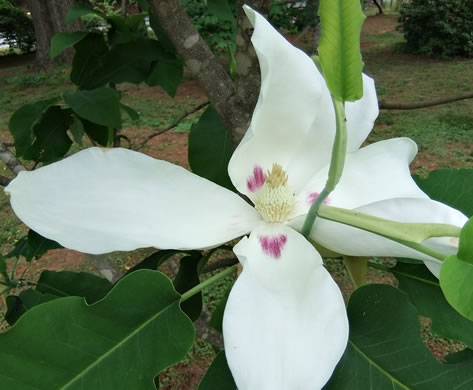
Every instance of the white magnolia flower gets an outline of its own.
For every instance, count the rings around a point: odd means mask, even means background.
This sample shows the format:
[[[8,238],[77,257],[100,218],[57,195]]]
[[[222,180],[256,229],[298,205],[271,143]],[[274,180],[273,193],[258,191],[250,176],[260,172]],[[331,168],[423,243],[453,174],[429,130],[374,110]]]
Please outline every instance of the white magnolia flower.
[[[233,155],[228,168],[230,177],[236,188],[252,200],[254,207],[232,192],[175,165],[124,149],[86,149],[60,162],[29,172],[21,172],[7,188],[14,211],[32,229],[66,247],[93,254],[152,246],[163,249],[200,249],[214,247],[249,233],[233,248],[244,268],[232,290],[225,310],[224,329],[226,355],[239,390],[283,390],[320,389],[330,377],[346,346],[348,334],[346,311],[340,291],[323,266],[320,255],[306,239],[298,233],[305,215],[325,184],[335,130],[335,118],[330,96],[324,81],[311,59],[286,41],[261,15],[245,6],[245,10],[254,28],[252,40],[260,61],[262,84],[259,99],[248,131]],[[346,104],[349,152],[340,184],[327,200],[329,205],[359,210],[366,213],[402,222],[440,222],[462,226],[467,220],[461,213],[428,198],[411,179],[408,165],[417,152],[415,143],[406,138],[391,139],[360,148],[371,129],[379,110],[373,80],[363,75],[364,95],[358,102]],[[319,218],[314,226],[311,237],[325,247],[342,254],[353,255],[399,256],[424,259],[432,268],[437,260],[378,236]],[[456,251],[447,239],[431,239],[428,244],[442,247],[446,253]]]

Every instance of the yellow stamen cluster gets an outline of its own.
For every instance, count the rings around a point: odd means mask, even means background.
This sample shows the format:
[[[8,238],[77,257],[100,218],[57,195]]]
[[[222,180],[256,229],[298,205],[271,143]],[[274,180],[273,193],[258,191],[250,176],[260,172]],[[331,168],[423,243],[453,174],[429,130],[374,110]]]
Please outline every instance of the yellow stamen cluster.
[[[268,171],[266,181],[256,195],[255,202],[255,207],[260,213],[264,220],[268,222],[285,222],[295,206],[295,198],[288,185],[288,179],[286,173],[279,164],[273,164],[271,171]]]

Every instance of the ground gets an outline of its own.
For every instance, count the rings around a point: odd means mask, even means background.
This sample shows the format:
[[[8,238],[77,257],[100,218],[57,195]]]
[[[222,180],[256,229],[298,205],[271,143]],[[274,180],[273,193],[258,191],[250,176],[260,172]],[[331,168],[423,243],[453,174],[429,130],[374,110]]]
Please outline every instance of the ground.
[[[366,72],[375,79],[379,99],[405,103],[431,100],[439,97],[459,95],[471,91],[473,75],[473,61],[461,59],[441,60],[406,54],[399,49],[403,37],[396,29],[396,18],[391,15],[369,16],[364,24],[361,45]],[[419,147],[419,152],[411,166],[411,171],[425,176],[432,169],[447,167],[473,167],[473,100],[467,100],[451,104],[414,111],[394,111],[382,110],[373,130],[366,143],[399,136],[408,136],[415,140]],[[173,100],[162,89],[131,85],[120,86],[120,90],[125,94],[124,103],[134,108],[142,114],[138,121],[126,121],[124,133],[134,145],[138,144],[148,135],[159,129],[169,126],[181,115],[207,100],[205,94],[196,82],[186,75]],[[30,73],[27,68],[32,56],[0,58],[0,140],[12,144],[12,139],[7,130],[8,119],[15,110],[23,104],[72,89],[67,80],[68,68],[60,68],[49,74]],[[184,362],[166,372],[162,379],[162,389],[169,390],[195,389],[213,356],[211,348],[204,342],[198,341]],[[141,151],[154,157],[172,162],[188,168],[187,157],[187,139],[189,129],[199,116],[200,112],[188,117],[172,130],[150,140]],[[23,272],[27,268],[27,278],[35,280],[42,269],[94,270],[87,256],[68,250],[62,249],[50,252],[39,261],[29,265],[19,262],[18,272]],[[2,223],[0,234],[0,247],[3,253],[7,253],[26,230],[8,208],[8,199],[0,192],[0,219]],[[455,350],[458,346],[432,336],[427,321],[423,320],[424,338],[436,356],[440,357],[447,351]],[[136,253],[111,255],[111,260],[124,271],[150,252],[145,250]],[[340,262],[330,261],[328,267],[346,294],[353,288]],[[396,282],[379,271],[369,273],[369,281]],[[1,166],[0,174],[8,175],[7,169]]]

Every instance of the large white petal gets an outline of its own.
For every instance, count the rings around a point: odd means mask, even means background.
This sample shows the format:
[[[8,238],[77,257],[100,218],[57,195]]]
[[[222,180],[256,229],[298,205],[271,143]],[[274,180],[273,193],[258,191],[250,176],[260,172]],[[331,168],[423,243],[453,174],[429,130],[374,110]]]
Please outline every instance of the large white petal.
[[[405,257],[423,260],[435,276],[439,276],[441,261],[378,235],[338,223],[318,218],[311,233],[311,237],[323,246],[337,253],[354,256],[382,256]],[[449,224],[461,227],[467,222],[467,217],[457,210],[434,200],[416,198],[398,198],[375,202],[355,209],[366,214],[400,222],[415,223],[436,223]],[[444,237],[427,239],[423,244],[433,249],[440,251],[447,255],[457,252],[457,240],[453,238]],[[291,221],[291,225],[299,230],[302,226],[303,216]]]
[[[320,255],[299,233],[283,225],[262,224],[251,232],[249,239],[245,238],[238,243],[234,250],[243,266],[243,271],[237,280],[230,294],[225,311],[223,326],[226,357],[238,388],[242,390],[293,390],[320,389],[328,380],[345,349],[348,337],[348,324],[344,302],[340,290],[324,267]]]
[[[178,166],[149,157],[143,154],[124,149],[111,149],[89,148],[61,161],[30,172],[23,172],[5,189],[11,196],[11,203],[15,212],[24,223],[45,237],[55,240],[66,247],[88,253],[104,253],[116,250],[128,250],[151,246],[164,249],[195,249],[215,246],[246,233],[260,220],[258,213],[237,195]]]
[[[393,198],[429,198],[418,187],[412,178],[409,169],[409,164],[417,153],[417,145],[408,138],[395,138],[374,143],[347,155],[344,170],[339,183],[327,200],[328,205],[350,209],[382,200]],[[328,166],[316,174],[297,196],[297,210],[294,215],[305,214],[316,196],[323,188],[326,182],[328,173]]]
[[[229,165],[229,174],[234,184],[239,191],[251,196],[253,187],[248,185],[248,180],[252,179],[255,168],[259,169],[265,172],[270,169],[273,163],[278,163],[286,168],[298,149],[303,138],[312,126],[319,113],[320,107],[321,90],[324,82],[313,61],[304,53],[293,46],[282,36],[259,14],[248,7],[243,7],[255,30],[251,38],[259,60],[262,80],[259,98],[252,119],[250,127],[245,137],[233,155]],[[323,134],[320,134],[319,142],[323,142]]]

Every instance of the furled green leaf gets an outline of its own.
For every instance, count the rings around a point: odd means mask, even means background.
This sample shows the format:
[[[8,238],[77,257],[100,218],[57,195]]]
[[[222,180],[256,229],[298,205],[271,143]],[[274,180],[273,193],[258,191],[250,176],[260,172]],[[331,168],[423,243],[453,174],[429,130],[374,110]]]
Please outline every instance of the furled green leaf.
[[[431,172],[427,178],[423,179],[415,175],[413,177],[419,187],[433,199],[444,203],[461,211],[469,217],[473,216],[473,169],[447,168],[449,169],[438,169]]]
[[[193,172],[216,183],[229,189],[234,190],[233,186],[228,175],[227,167],[233,151],[230,135],[214,108],[209,106],[197,123],[192,126],[189,138],[188,152],[189,156],[189,163]]]
[[[155,252],[133,267],[128,270],[125,275],[126,276],[133,272],[143,269],[156,270],[158,269],[160,265],[170,258],[172,256],[180,252],[177,250],[160,250]]]
[[[461,315],[448,303],[443,294],[439,282],[423,264],[412,264],[398,263],[391,271],[399,282],[399,289],[408,295],[411,302],[416,308],[419,314],[432,320],[432,329],[434,333],[442,337],[461,341],[467,345],[473,348],[473,322],[465,318]]]
[[[70,78],[72,82],[82,88],[88,81],[89,77],[101,67],[103,59],[109,50],[102,33],[89,33],[83,39],[74,45],[76,53],[73,60]]]
[[[14,325],[22,315],[24,315],[27,311],[36,306],[41,304],[58,298],[57,295],[48,294],[44,294],[34,289],[28,289],[21,292],[18,296],[10,295],[6,297],[7,311],[5,315],[5,319],[9,325]]]
[[[104,299],[90,306],[80,297],[60,298],[38,306],[24,314],[13,328],[0,335],[0,388],[12,390],[80,390],[84,389],[145,390],[155,390],[153,380],[158,372],[183,358],[192,345],[194,334],[192,324],[179,308],[180,295],[176,293],[169,279],[159,272],[144,270],[134,273],[121,280]]]
[[[347,308],[350,325],[350,332],[348,346],[331,379],[324,390],[364,390],[368,389],[385,390],[391,389],[440,390],[446,389],[469,390],[473,381],[473,361],[469,360],[456,364],[442,364],[434,358],[421,340],[417,312],[410,302],[406,294],[391,286],[374,284],[361,287],[352,294]]]
[[[236,390],[237,388],[227,362],[225,354],[223,350],[218,353],[204,376],[201,381],[199,385],[198,390]]]
[[[81,120],[76,116],[73,116],[73,120],[70,127],[70,131],[73,137],[73,140],[81,146],[83,146],[82,139],[85,133],[83,124]]]
[[[457,254],[448,256],[442,263],[440,274],[440,285],[447,300],[457,311],[473,322],[473,216],[465,225],[461,232],[459,243],[459,249]]]
[[[362,72],[363,66],[360,50],[360,37],[361,27],[365,18],[359,0],[321,0],[318,13],[321,24],[321,36],[318,50],[323,74],[331,94],[337,99],[343,101],[354,101],[360,99],[363,94]]]
[[[33,127],[33,134],[35,139],[31,147],[26,150],[23,157],[28,160],[40,160],[46,162],[51,162],[59,159],[65,155],[73,143],[67,132],[72,122],[72,118],[71,111],[67,109],[63,109],[59,106],[49,106]]]
[[[21,158],[27,149],[31,147],[33,140],[33,128],[36,123],[41,117],[44,112],[53,104],[59,100],[59,98],[53,98],[51,99],[43,100],[30,104],[24,105],[14,112],[9,121],[9,129],[14,138],[16,155]]]
[[[212,14],[221,19],[228,20],[234,22],[235,22],[235,18],[229,5],[227,0],[208,0],[207,3],[207,8],[208,12]]]
[[[149,86],[161,86],[171,97],[175,96],[177,89],[183,78],[183,62],[176,58],[163,57],[153,65],[146,82]]]
[[[66,23],[69,23],[81,17],[86,15],[93,14],[103,17],[105,16],[100,12],[89,7],[84,4],[80,3],[77,3],[72,6],[69,10],[66,16]]]
[[[174,280],[174,286],[177,292],[181,293],[181,294],[189,290],[193,287],[200,283],[198,271],[199,263],[203,256],[198,252],[191,255],[183,257],[180,261],[180,264],[178,272]],[[189,317],[193,321],[197,320],[202,310],[202,294],[199,292],[181,304],[181,308]]]
[[[115,45],[104,57],[100,67],[94,70],[81,85],[82,88],[91,89],[99,87],[111,82],[115,83],[128,82],[138,84],[146,80],[151,69],[151,64],[155,61],[161,58],[163,51],[158,42],[151,39],[139,39],[129,42]]]
[[[87,32],[60,32],[55,34],[51,40],[50,51],[50,57],[54,58],[60,54],[66,49],[73,46],[81,40],[87,35]]]
[[[64,95],[64,100],[77,115],[97,124],[117,128],[121,128],[121,117],[119,97],[117,91],[108,87],[103,87],[92,90],[82,90],[70,95]]]
[[[37,289],[40,293],[55,295],[59,297],[70,296],[77,296],[84,297],[89,304],[94,303],[103,298],[111,289],[113,285],[108,280],[93,274],[85,272],[60,271],[60,272],[46,270],[41,273],[40,278],[37,283]]]

